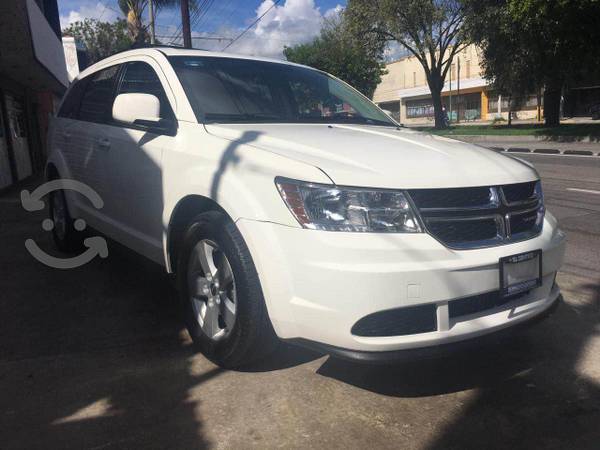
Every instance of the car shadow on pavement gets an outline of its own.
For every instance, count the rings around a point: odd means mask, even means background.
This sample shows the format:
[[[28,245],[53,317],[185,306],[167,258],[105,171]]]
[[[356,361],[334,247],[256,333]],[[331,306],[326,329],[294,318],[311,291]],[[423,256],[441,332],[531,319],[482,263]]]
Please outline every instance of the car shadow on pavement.
[[[190,391],[222,374],[222,370],[203,360],[200,367],[182,326],[171,285],[162,268],[109,241],[110,258],[94,260],[85,266],[70,270],[60,270],[49,268],[33,260],[24,247],[24,238],[32,238],[50,252],[51,243],[40,225],[45,213],[26,213],[18,203],[18,192],[3,195],[0,207],[0,317],[4,318],[0,332],[0,448],[176,448],[203,449],[212,445],[204,436],[200,400],[190,401]]]
[[[600,369],[600,356],[598,352],[587,348],[589,340],[600,332],[600,283],[583,283],[580,288],[591,293],[586,301],[569,302],[562,304],[554,314],[544,321],[509,338],[467,353],[454,354],[443,358],[386,366],[359,365],[330,358],[317,370],[319,374],[381,395],[411,398],[424,398],[445,394],[455,394],[451,401],[457,411],[426,447],[434,449],[495,448],[597,448],[600,441],[600,387],[593,377]],[[466,401],[461,392],[472,390]],[[582,359],[588,360],[587,369],[583,369]]]
[[[466,351],[458,351],[448,355],[393,364],[359,364],[338,359],[330,358],[319,368],[318,373],[324,376],[337,379],[344,382],[382,395],[411,398],[445,394],[492,385],[504,379],[527,369],[535,358],[535,354],[531,349],[531,342],[525,337],[516,336]]]
[[[202,400],[189,393],[199,386],[205,387],[226,373],[195,354],[181,320],[170,281],[160,267],[110,241],[110,258],[97,259],[85,266],[68,271],[53,270],[33,261],[22,244],[29,236],[47,248],[51,247],[40,225],[44,214],[23,212],[16,194],[1,197],[0,213],[0,317],[5,318],[0,329],[0,448],[179,448],[200,449],[214,446],[204,428]],[[576,301],[566,292],[567,302],[551,317],[515,338],[463,354],[390,366],[367,366],[327,357],[315,373],[348,386],[390,397],[423,399],[424,408],[433,406],[425,399],[445,394],[443,415],[449,417],[428,442],[428,448],[514,447],[595,448],[600,440],[600,387],[580,367],[582,358],[594,358],[587,347],[591,337],[599,333],[600,311],[600,284],[588,283],[579,287],[592,293],[586,301]],[[282,344],[274,355],[242,371],[263,372],[283,370],[323,358],[320,353]],[[600,359],[596,353],[595,374],[600,368]],[[201,391],[205,402],[210,389]]]

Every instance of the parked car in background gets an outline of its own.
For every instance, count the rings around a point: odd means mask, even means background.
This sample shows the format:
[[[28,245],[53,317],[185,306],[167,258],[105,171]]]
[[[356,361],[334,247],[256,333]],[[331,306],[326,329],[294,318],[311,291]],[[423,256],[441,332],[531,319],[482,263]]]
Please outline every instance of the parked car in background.
[[[591,106],[590,109],[591,118],[594,120],[599,120],[600,118],[600,103],[599,103]]]
[[[247,364],[268,353],[280,339],[314,347],[346,358],[389,361],[414,352],[438,350],[540,317],[558,303],[560,291],[554,280],[563,260],[565,240],[554,217],[545,209],[540,178],[530,164],[476,146],[403,128],[365,97],[345,83],[321,71],[281,61],[171,48],[150,48],[119,53],[86,69],[69,89],[49,133],[48,178],[71,178],[88,184],[102,196],[105,205],[99,211],[73,191],[55,192],[50,201],[57,247],[68,251],[81,245],[81,237],[73,224],[76,217],[175,274],[189,332],[200,351],[218,364],[229,368]]]

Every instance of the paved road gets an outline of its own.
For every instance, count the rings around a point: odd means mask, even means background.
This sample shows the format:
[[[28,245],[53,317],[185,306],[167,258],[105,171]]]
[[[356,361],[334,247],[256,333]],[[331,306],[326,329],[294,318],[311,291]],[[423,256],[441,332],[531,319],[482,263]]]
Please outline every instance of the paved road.
[[[568,233],[567,260],[562,272],[586,277],[600,281],[600,158],[592,157],[583,157],[540,155],[524,155],[520,154],[515,156],[527,160],[534,164],[542,179],[545,198],[548,208],[559,220],[560,225]]]
[[[49,250],[48,234],[41,230],[42,214],[26,213],[19,207],[17,191],[0,197],[0,446],[4,449],[90,448],[97,449],[136,448],[401,448],[597,448],[600,441],[600,263],[600,195],[571,189],[600,190],[600,161],[568,157],[526,156],[542,173],[548,206],[559,218],[569,237],[568,261],[559,277],[565,300],[555,315],[516,339],[466,354],[451,355],[444,359],[385,367],[367,367],[337,361],[326,356],[285,346],[270,359],[244,372],[222,371],[192,351],[174,305],[169,281],[158,268],[116,245],[111,245],[109,258],[72,271],[51,270],[33,261],[22,244],[30,236]]]

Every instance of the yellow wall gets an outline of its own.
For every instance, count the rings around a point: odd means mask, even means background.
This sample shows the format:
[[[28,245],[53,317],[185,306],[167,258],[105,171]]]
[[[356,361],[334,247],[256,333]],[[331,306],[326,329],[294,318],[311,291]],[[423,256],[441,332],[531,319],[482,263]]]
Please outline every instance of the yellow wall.
[[[487,119],[488,107],[488,98],[487,91],[482,89],[481,94],[481,120],[485,120]]]
[[[373,101],[378,102],[391,101],[400,99],[397,90],[408,89],[423,86],[427,84],[425,73],[419,61],[414,56],[410,56],[391,63],[386,66],[388,73],[382,77],[382,81],[375,90]],[[479,50],[471,44],[454,57],[455,65],[458,58],[460,59],[461,70],[460,75],[461,80],[469,78],[477,78],[481,77]],[[457,71],[456,64],[452,78],[454,83]],[[470,65],[469,76],[467,78],[467,66]],[[445,81],[449,81],[450,73],[450,69]]]

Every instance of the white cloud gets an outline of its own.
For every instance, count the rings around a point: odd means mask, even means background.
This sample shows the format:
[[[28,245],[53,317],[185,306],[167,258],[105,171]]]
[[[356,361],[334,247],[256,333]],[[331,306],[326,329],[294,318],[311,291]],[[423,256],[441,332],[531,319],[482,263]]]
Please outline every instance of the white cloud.
[[[339,4],[335,6],[335,7],[328,10],[324,13],[323,17],[326,19],[333,19],[339,16],[344,9],[345,8],[341,5]]]
[[[395,41],[393,42],[389,42],[384,50],[384,61],[389,62],[394,61],[399,59],[410,54],[406,48],[402,45]]]
[[[61,30],[67,27],[72,23],[79,21],[83,21],[85,18],[94,19],[98,19],[104,21],[111,22],[122,16],[120,16],[115,10],[110,9],[100,2],[89,1],[79,6],[78,9],[70,10],[68,14],[60,17]]]
[[[248,25],[267,11],[266,15],[250,30],[241,38],[230,47],[226,51],[244,54],[265,56],[283,59],[283,49],[285,45],[290,46],[309,41],[318,35],[324,18],[331,18],[340,12],[344,7],[338,5],[322,14],[319,7],[315,6],[314,0],[286,0],[284,4],[273,7],[273,0],[265,0],[257,7],[255,17],[248,21]],[[220,31],[230,36],[237,36],[242,30],[224,30]]]

